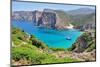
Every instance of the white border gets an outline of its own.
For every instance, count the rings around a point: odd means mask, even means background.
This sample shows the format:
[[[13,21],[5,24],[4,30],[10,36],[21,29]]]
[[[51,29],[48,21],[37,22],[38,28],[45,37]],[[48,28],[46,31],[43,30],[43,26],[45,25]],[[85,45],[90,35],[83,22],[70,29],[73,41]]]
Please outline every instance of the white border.
[[[0,66],[3,67],[10,67],[10,0],[0,0]],[[97,61],[95,62],[91,62],[77,63],[60,64],[46,65],[38,65],[38,67],[67,67],[65,66],[70,67],[76,67],[74,66],[81,67],[89,67],[87,66],[94,67],[98,67],[100,63],[100,38],[99,40],[100,36],[100,3],[99,5],[100,1],[100,0],[30,0],[31,1],[49,2],[62,3],[80,4],[81,4],[96,5],[97,7],[97,15],[96,20],[97,18],[97,24],[96,22],[97,26]],[[26,66],[29,67],[31,66]],[[28,0],[26,0],[28,1],[30,1]]]

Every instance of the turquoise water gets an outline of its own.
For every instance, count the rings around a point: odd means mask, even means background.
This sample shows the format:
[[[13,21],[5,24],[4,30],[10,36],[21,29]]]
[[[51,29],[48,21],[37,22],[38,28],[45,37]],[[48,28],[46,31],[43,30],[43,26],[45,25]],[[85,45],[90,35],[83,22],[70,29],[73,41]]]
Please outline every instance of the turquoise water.
[[[32,24],[33,23],[22,21],[13,21],[12,24],[12,26],[19,28],[30,34],[31,34],[35,35],[38,39],[45,43],[50,47],[59,48],[68,48],[72,46],[72,45],[82,33],[82,32],[79,31],[74,29],[72,30],[56,30],[44,28],[37,27]],[[70,37],[71,39],[70,40],[66,39],[66,37]]]

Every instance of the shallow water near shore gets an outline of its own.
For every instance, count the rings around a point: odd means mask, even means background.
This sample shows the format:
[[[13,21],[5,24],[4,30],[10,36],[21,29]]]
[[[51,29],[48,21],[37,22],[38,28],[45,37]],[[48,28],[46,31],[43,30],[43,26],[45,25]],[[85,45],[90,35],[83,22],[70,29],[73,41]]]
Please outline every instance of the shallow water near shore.
[[[14,27],[21,28],[19,29],[23,30],[28,33],[32,35],[36,35],[34,36],[36,37],[43,42],[48,46],[54,48],[70,48],[71,47],[74,42],[75,44],[75,41],[79,38],[77,37],[81,36],[82,32],[79,31],[74,29],[68,30],[58,30],[52,29],[42,28],[35,26],[30,22],[24,21],[12,21],[11,25]]]

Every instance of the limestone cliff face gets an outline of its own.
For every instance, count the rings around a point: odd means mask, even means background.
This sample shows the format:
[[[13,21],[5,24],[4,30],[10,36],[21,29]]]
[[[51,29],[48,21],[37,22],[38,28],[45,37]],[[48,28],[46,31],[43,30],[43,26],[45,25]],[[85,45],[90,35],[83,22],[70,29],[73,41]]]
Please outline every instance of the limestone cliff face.
[[[51,10],[45,9],[42,13],[40,17],[38,17],[37,25],[40,26],[40,25],[48,28],[55,28],[56,20],[56,13],[55,12]],[[36,16],[37,16],[37,15],[36,14]]]
[[[57,12],[57,9],[56,11],[51,9],[45,9],[42,11],[36,11],[38,10],[34,11],[16,11],[12,13],[12,20],[17,20],[28,21],[34,23],[34,25],[41,26],[49,28],[58,28],[56,29],[61,28],[66,28],[64,27],[69,25],[69,22],[68,17],[64,16],[64,12]]]
[[[70,19],[69,15],[66,14],[66,12],[59,10],[54,11],[56,12],[57,20],[57,22],[55,26],[59,29],[63,29],[61,28],[66,29],[66,27],[70,26]]]

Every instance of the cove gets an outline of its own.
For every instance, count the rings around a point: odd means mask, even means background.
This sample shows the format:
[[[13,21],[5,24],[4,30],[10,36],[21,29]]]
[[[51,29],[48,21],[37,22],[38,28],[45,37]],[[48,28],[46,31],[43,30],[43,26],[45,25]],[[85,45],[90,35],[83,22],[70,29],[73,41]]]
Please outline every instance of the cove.
[[[82,32],[79,31],[74,29],[68,30],[58,30],[52,29],[42,28],[35,26],[33,26],[35,25],[30,22],[24,21],[16,21],[12,20],[11,26],[18,28],[21,28],[19,29],[23,30],[28,33],[32,35],[36,35],[34,36],[36,37],[43,42],[48,46],[54,48],[70,48],[71,47],[74,42],[75,44],[75,41],[79,38],[77,37],[81,36]],[[66,39],[66,37],[70,37],[70,39]]]

